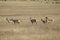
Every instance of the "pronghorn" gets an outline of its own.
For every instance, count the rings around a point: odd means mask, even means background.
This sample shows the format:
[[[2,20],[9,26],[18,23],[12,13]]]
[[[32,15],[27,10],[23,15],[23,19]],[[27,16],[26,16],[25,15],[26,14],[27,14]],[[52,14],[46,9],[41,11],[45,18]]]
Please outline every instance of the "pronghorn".
[[[20,21],[21,20],[15,19],[10,19],[6,18],[6,20],[10,23],[15,23],[13,24],[18,23],[19,25]]]
[[[30,20],[32,24],[35,23],[37,24],[36,19],[33,18],[33,20],[30,16]]]
[[[41,19],[42,22],[45,23],[50,23],[54,21],[53,19],[49,19],[48,17],[45,17],[45,19]]]

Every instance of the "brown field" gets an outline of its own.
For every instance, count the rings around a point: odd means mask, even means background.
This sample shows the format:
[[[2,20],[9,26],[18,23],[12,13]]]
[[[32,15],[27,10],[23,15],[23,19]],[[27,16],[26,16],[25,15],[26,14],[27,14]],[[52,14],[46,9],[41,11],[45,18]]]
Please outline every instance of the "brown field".
[[[12,2],[14,1],[10,2],[9,1],[7,2],[0,2],[0,40],[60,40],[60,18],[59,20],[60,16],[60,5],[54,5],[56,4],[52,5],[53,4],[47,5],[49,4],[45,5],[39,4],[39,2]],[[19,24],[15,23],[17,24],[9,23],[7,22],[6,18],[10,18],[19,19],[21,21],[20,24]],[[53,19],[55,21],[48,23],[45,24],[40,20],[45,17],[46,16],[49,18]],[[30,21],[30,17],[35,18],[37,20],[37,24],[32,24]]]

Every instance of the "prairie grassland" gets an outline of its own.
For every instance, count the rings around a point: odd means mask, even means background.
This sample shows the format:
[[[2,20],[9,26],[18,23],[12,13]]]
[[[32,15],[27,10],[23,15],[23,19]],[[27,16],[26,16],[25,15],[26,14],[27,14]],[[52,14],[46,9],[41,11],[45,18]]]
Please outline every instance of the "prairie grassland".
[[[5,1],[1,2],[3,1],[0,1],[0,15],[12,15],[19,14],[17,15],[22,14],[54,14],[52,15],[56,14],[54,15],[59,14],[60,14],[60,5],[51,4],[47,4],[43,3],[45,4],[38,2],[21,2],[9,1],[3,2]]]
[[[59,21],[60,21],[59,17],[60,15],[48,15],[48,16],[50,18],[54,19],[54,22],[48,24],[48,23],[45,24],[41,22],[41,18],[45,18],[43,17],[47,16],[47,15],[22,15],[20,16],[0,16],[0,20],[1,19],[0,21],[2,21],[4,22],[0,23],[0,40],[60,40],[60,25]],[[12,18],[21,20],[20,24],[17,24],[9,23],[4,19],[7,18]],[[36,18],[37,22],[37,24],[32,24],[30,21],[30,17],[35,18]]]
[[[0,40],[60,40],[60,5],[57,5],[53,4],[55,5],[50,4],[49,6],[49,4],[45,5],[46,4],[40,4],[40,2],[19,2],[9,1],[11,2],[7,1],[6,2],[2,1],[4,2],[0,1]],[[54,20],[54,21],[48,24],[49,23],[44,24],[41,20],[42,19],[47,16],[49,18]],[[15,24],[7,22],[6,18],[12,19],[16,19],[20,20],[20,24]],[[35,18],[37,20],[37,24],[32,24],[30,20],[30,17]]]

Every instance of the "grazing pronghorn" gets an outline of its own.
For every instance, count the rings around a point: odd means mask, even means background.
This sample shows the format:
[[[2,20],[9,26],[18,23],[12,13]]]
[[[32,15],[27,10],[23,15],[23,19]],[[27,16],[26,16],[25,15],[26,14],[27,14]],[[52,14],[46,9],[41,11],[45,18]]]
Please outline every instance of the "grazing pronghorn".
[[[6,20],[10,23],[15,23],[13,24],[18,23],[19,25],[20,21],[21,20],[15,19],[10,19],[6,18]]]
[[[35,23],[37,24],[36,19],[33,18],[33,20],[30,16],[30,20],[32,24]]]
[[[45,23],[50,23],[54,21],[53,19],[49,19],[48,17],[45,17],[45,19],[41,19],[42,22]]]

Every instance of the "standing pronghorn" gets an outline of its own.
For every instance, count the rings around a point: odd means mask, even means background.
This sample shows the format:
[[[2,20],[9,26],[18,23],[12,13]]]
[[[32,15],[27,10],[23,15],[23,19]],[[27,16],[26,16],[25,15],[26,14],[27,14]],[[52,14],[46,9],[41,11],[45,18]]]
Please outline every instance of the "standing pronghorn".
[[[32,24],[35,23],[37,24],[36,19],[30,17],[30,20]]]
[[[18,23],[19,25],[20,21],[21,20],[15,19],[10,19],[6,18],[6,20],[10,23],[15,23],[13,24]]]
[[[54,21],[53,19],[49,19],[48,17],[45,17],[45,19],[41,19],[42,22],[45,23],[50,23]]]

